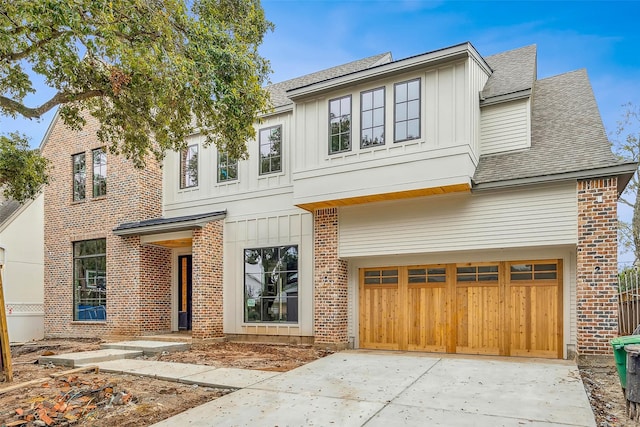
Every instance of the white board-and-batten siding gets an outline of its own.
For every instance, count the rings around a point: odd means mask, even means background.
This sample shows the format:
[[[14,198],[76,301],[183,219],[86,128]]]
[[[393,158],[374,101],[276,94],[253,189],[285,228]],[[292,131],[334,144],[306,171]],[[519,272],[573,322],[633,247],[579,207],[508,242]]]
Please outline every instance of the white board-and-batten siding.
[[[527,98],[498,104],[485,106],[481,108],[481,118],[480,122],[481,132],[481,154],[490,154],[514,150],[524,149],[530,147],[531,143],[530,130],[530,100]]]
[[[403,201],[383,202],[376,204],[340,208],[339,255],[344,258],[396,254],[429,253],[517,247],[528,247],[577,244],[577,203],[575,183],[558,184],[490,192],[443,195]]]
[[[227,217],[224,226],[224,332],[232,334],[258,334],[304,336],[313,336],[313,218],[311,214],[300,210],[293,212],[274,213],[260,217],[249,217],[239,218]],[[287,245],[298,245],[298,311],[299,315],[297,323],[244,323],[244,250],[248,249]]]

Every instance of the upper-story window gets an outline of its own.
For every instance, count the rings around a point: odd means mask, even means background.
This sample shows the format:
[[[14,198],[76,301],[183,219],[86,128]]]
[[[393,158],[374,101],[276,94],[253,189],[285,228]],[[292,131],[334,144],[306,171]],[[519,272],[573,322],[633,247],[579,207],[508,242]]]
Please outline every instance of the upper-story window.
[[[93,197],[97,197],[106,195],[107,187],[107,156],[104,148],[100,148],[92,151],[93,165]]]
[[[222,182],[234,180],[238,179],[238,161],[230,158],[227,152],[222,152],[218,151],[218,157],[217,170],[218,182]]]
[[[259,146],[260,156],[259,171],[260,175],[282,171],[282,154],[281,150],[282,144],[282,130],[281,126],[275,126],[259,130]]]
[[[395,84],[394,115],[395,126],[394,133],[394,141],[396,142],[420,138],[420,79],[417,79]]]
[[[385,88],[380,88],[367,91],[361,93],[361,137],[360,146],[363,148],[385,144],[385,128],[384,124],[385,118]]]
[[[78,201],[86,199],[86,162],[85,153],[80,153],[72,156],[73,180],[73,201]]]
[[[351,150],[351,95],[335,99],[329,101],[329,153],[332,154]]]
[[[198,186],[198,145],[192,145],[187,147],[187,149],[181,151],[180,158],[180,189]]]

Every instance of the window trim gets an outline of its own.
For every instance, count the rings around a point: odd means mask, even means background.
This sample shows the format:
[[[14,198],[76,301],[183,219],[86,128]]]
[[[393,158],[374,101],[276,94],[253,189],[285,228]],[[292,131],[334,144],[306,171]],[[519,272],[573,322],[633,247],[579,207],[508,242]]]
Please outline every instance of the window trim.
[[[273,326],[282,325],[298,325],[300,322],[300,274],[301,270],[300,265],[300,245],[296,243],[286,244],[254,247],[246,247],[242,249],[243,276],[242,285],[243,289],[242,296],[242,323],[245,325],[269,325]],[[296,304],[297,316],[297,320],[287,321],[289,320],[263,320],[251,321],[247,319],[246,313],[247,293],[246,282],[247,274],[245,258],[246,254],[246,251],[270,249],[277,248],[279,249],[285,247],[296,247],[297,263],[296,267],[297,281],[297,285],[298,291]],[[261,283],[262,288],[261,293],[264,289],[265,283]],[[290,270],[279,270],[281,272],[292,271]]]
[[[360,92],[360,138],[359,136],[360,144],[360,149],[366,149],[378,147],[386,145],[386,86],[383,86]],[[382,126],[383,132],[383,143],[374,144],[363,146],[363,136],[365,128],[363,126],[364,121],[363,118],[364,113],[363,106],[363,96],[368,93],[373,93],[380,90],[382,91],[383,106],[382,104],[383,116]],[[366,111],[375,111],[376,109],[373,105],[373,97],[372,100],[372,106],[371,110]],[[366,129],[373,129],[380,126],[374,126]],[[373,126],[373,120],[372,123]]]
[[[393,142],[397,143],[419,139],[421,138],[422,134],[422,90],[421,77],[411,79],[395,83],[394,83],[393,106]],[[408,84],[415,81],[419,82],[418,83],[418,136],[411,138],[397,139],[396,132],[396,125],[398,122],[396,116],[396,108],[397,104],[396,100],[397,88],[400,85],[404,84]],[[408,99],[407,101],[402,101],[407,104],[409,101]],[[409,120],[404,120],[405,123]]]
[[[328,148],[328,155],[331,155],[349,152],[352,150],[353,144],[353,103],[352,94],[346,95],[334,98],[328,100],[327,106],[328,110]],[[336,151],[332,151],[331,146],[332,146],[331,141],[332,136],[331,129],[331,103],[334,101],[339,101],[346,98],[350,99],[349,100],[349,118],[350,122],[348,136],[349,134],[349,147],[350,148]],[[346,115],[343,114],[338,117],[343,117]],[[341,131],[338,135],[342,134]]]
[[[72,177],[72,183],[71,181],[72,189],[72,202],[81,202],[87,200],[87,192],[86,194],[87,186],[87,177],[86,156],[86,152],[82,152],[71,155]],[[76,163],[75,158],[83,158],[83,169],[84,177],[82,186],[84,187],[83,196],[82,198],[76,198]]]
[[[91,150],[92,156],[92,194],[93,198],[102,197],[106,196],[107,192],[107,155],[105,147],[101,147]],[[104,176],[103,174],[105,184],[104,189],[104,193],[96,195],[96,164],[95,159],[96,152],[101,151],[104,155],[104,164],[97,165],[102,173],[102,165],[104,168]]]
[[[186,146],[185,150],[180,150],[179,155],[179,189],[182,190],[198,187],[199,183],[199,161],[200,163],[199,154],[199,147],[197,143]],[[195,147],[196,163],[195,183],[187,186],[186,168],[186,164],[190,150]]]
[[[227,175],[229,168],[230,162],[228,152],[223,152],[217,149],[216,173],[217,171],[217,183],[226,183],[234,181],[238,181],[239,173],[238,168],[239,162],[236,158],[235,163],[236,176],[233,178],[221,179],[220,169],[221,165],[221,160],[224,156],[226,159],[226,165]]]
[[[270,126],[258,129],[258,168],[259,176],[274,174],[283,172],[283,137],[282,124]],[[261,142],[262,132],[278,128],[280,129],[280,147],[279,151],[278,156],[270,156],[269,159],[276,157],[279,157],[280,161],[280,168],[277,170],[270,170],[266,172],[262,170],[262,161],[261,148],[263,144]],[[270,160],[269,164],[272,164]]]
[[[106,237],[91,239],[72,241],[72,322],[79,322],[102,323],[106,322],[108,313],[107,310],[107,288],[108,284],[107,265],[107,241]],[[104,257],[104,264],[105,268],[104,275],[104,319],[80,319],[78,315],[78,307],[80,304],[76,297],[78,283],[76,283],[77,278],[76,261],[80,259],[98,258],[99,257]],[[76,256],[76,245],[81,243],[95,241],[100,241],[98,240],[104,241],[104,252],[96,253],[88,255],[82,255]],[[87,289],[92,288],[87,284]],[[87,273],[93,270],[87,270],[86,273]],[[97,289],[97,285],[92,287]],[[96,274],[99,270],[95,270]],[[97,308],[101,306],[93,306]]]

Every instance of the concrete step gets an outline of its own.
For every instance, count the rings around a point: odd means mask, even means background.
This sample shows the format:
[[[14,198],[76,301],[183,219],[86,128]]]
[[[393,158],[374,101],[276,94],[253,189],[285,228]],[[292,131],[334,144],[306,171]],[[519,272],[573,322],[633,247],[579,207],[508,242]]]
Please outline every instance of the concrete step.
[[[75,367],[101,362],[122,359],[130,359],[142,356],[144,351],[138,350],[116,349],[102,349],[100,350],[71,353],[58,355],[42,356],[38,357],[38,363],[41,364],[53,363],[55,365]]]
[[[165,352],[171,352],[184,351],[190,349],[190,344],[183,342],[170,342],[150,340],[136,340],[132,341],[126,341],[100,344],[102,349],[115,349],[140,351],[145,355],[150,356],[159,354]]]

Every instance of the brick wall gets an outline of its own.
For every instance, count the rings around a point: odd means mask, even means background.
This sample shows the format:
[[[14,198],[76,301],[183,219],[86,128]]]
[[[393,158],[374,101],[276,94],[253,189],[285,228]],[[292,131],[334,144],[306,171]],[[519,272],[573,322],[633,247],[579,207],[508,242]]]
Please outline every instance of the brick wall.
[[[222,337],[223,333],[223,227],[224,219],[210,222],[202,228],[194,230],[192,244],[192,338],[197,339],[206,339]]]
[[[612,351],[609,341],[617,336],[618,328],[617,271],[617,178],[603,178],[578,181],[577,191],[578,203],[577,288],[577,353],[583,355],[606,354]]]
[[[338,258],[338,208],[327,208],[314,211],[314,329],[315,343],[319,345],[330,345],[340,348],[345,348],[348,343],[347,329],[348,315],[348,305],[347,262]]]
[[[111,231],[120,223],[158,217],[162,212],[162,178],[160,165],[150,157],[144,170],[136,170],[130,161],[111,154],[107,154],[107,196],[94,198],[92,194],[92,165],[91,150],[102,146],[96,138],[97,121],[87,116],[87,125],[80,131],[71,131],[59,119],[54,123],[48,138],[42,148],[43,155],[51,162],[51,182],[45,190],[45,298],[45,335],[51,337],[93,337],[109,334],[135,335],[145,331],[168,331],[170,327],[170,250],[141,247],[139,237],[117,237]],[[72,242],[106,237],[107,249],[107,320],[103,322],[73,321],[73,302],[72,283],[73,267]],[[72,154],[86,153],[87,178],[86,182],[87,198],[74,203],[72,196]]]

